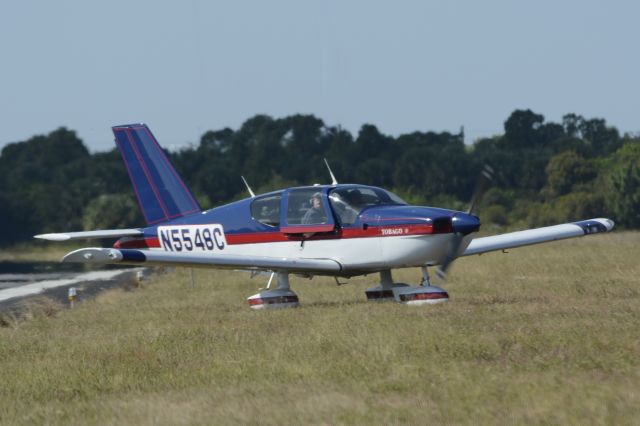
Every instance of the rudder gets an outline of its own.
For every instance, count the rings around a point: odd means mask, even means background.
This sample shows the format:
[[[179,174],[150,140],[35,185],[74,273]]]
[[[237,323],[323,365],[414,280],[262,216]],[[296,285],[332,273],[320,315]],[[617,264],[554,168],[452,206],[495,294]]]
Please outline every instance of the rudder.
[[[132,124],[130,125],[114,126],[112,129],[115,136],[115,141],[124,161],[141,209],[148,224],[152,225],[201,211],[201,208],[172,165],[164,152],[149,129],[145,124]]]

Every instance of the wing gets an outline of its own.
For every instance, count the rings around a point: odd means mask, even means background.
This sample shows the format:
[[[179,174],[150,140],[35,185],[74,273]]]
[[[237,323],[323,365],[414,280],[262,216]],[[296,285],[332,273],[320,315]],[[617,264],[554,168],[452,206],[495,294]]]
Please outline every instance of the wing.
[[[610,231],[615,226],[612,220],[604,218],[599,218],[552,226],[515,232],[493,236],[477,238],[473,239],[461,256],[480,254],[487,252],[536,244],[597,233]]]
[[[132,237],[144,236],[142,230],[138,229],[115,229],[113,230],[101,230],[77,232],[40,234],[33,237],[35,238],[53,241],[63,241],[81,239],[93,239],[114,238],[118,238],[127,236]]]
[[[267,257],[201,253],[181,253],[145,250],[97,248],[85,248],[68,253],[61,262],[76,263],[113,263],[175,266],[200,267],[211,267],[256,270],[285,270],[290,272],[333,273],[341,271],[342,267],[340,263],[332,259]]]

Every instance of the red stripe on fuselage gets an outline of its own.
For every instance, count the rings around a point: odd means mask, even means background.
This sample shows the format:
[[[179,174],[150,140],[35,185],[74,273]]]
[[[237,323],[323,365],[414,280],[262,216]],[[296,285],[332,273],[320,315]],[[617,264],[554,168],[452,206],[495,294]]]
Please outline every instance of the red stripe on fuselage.
[[[317,234],[307,237],[296,234],[285,234],[279,231],[271,232],[237,233],[225,233],[225,239],[229,245],[272,243],[276,242],[299,241],[303,240],[308,241],[320,240],[341,239],[382,237],[421,235],[434,234],[431,222],[427,224],[413,224],[378,226],[374,227],[370,226],[365,229],[359,228],[345,228],[336,232]],[[114,248],[160,248],[160,240],[156,237],[149,237],[142,239],[133,239],[126,241],[118,241],[114,244]]]
[[[123,249],[137,248],[141,249],[148,248],[160,248],[160,240],[156,237],[146,237],[148,238],[132,239],[123,241],[117,240],[113,246],[114,248]]]

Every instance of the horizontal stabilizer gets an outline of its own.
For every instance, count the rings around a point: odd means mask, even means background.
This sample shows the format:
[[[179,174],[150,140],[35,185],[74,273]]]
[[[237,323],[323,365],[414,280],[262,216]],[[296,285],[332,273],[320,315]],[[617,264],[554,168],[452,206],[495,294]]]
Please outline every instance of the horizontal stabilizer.
[[[257,270],[280,270],[294,272],[339,272],[342,268],[340,263],[331,259],[295,259],[280,257],[250,256],[219,254],[214,255],[207,253],[172,253],[160,251],[125,249],[93,248],[86,248],[74,251],[66,255],[61,261],[67,263],[120,263],[142,265],[158,265],[196,267],[200,266],[205,267],[211,266],[221,268]]]
[[[35,235],[34,238],[60,242],[60,241],[64,241],[82,239],[95,239],[118,238],[127,236],[130,237],[138,237],[143,235],[142,231],[138,229],[117,229],[115,230],[102,230],[78,232],[58,233],[52,233]]]
[[[581,236],[603,232],[607,232],[613,229],[614,223],[611,219],[599,218],[576,222],[520,231],[498,235],[473,239],[467,248],[461,256],[480,254],[487,252],[501,250],[542,243],[557,240]]]

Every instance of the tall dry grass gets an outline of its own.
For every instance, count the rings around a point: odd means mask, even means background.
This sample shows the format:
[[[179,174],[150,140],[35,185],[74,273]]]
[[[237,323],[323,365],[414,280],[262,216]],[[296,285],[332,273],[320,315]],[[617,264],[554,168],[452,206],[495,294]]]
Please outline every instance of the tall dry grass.
[[[452,299],[446,304],[423,307],[366,303],[363,291],[378,279],[374,276],[354,279],[347,285],[337,287],[332,279],[292,279],[292,286],[301,298],[301,309],[265,312],[250,311],[244,299],[266,283],[264,278],[249,279],[248,273],[196,269],[194,288],[187,270],[156,276],[141,290],[132,292],[110,291],[51,318],[39,316],[18,325],[0,329],[0,422],[8,424],[282,424],[449,423],[458,424],[533,423],[640,424],[640,233],[616,233],[461,259],[454,266],[446,286]],[[397,281],[417,282],[421,274],[416,269],[394,272]]]

